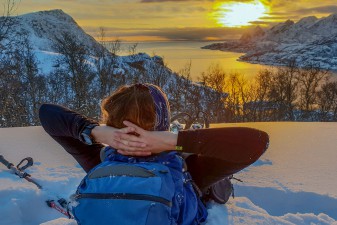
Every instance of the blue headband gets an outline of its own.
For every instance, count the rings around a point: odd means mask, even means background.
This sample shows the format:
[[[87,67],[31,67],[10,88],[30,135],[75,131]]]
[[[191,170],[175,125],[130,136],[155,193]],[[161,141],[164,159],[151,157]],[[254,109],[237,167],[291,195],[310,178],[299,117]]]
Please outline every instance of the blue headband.
[[[143,85],[146,86],[149,90],[152,97],[154,101],[156,114],[156,119],[154,129],[156,131],[165,131],[169,130],[170,124],[170,111],[169,104],[165,95],[161,89],[155,85],[147,83]]]

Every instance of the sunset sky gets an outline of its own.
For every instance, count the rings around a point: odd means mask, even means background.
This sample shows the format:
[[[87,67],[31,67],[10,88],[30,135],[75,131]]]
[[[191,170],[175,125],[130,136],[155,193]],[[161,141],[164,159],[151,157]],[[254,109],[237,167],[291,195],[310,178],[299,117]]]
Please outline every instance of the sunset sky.
[[[237,1],[215,0],[21,0],[15,13],[19,15],[26,13],[54,9],[61,9],[74,18],[79,25],[87,32],[93,36],[97,36],[99,27],[104,27],[108,36],[112,39],[118,38],[124,41],[148,41],[171,40],[219,40],[237,38],[241,35],[243,31],[249,27],[258,25],[265,26],[270,26],[278,22],[282,22],[288,19],[296,21],[303,17],[313,15],[321,17],[337,12],[336,0],[245,0]]]

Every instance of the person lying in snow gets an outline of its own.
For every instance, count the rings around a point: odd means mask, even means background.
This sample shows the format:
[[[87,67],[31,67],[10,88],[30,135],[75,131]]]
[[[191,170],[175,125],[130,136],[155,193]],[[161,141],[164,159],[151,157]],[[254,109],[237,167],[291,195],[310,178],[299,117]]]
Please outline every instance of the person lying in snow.
[[[170,120],[170,111],[167,97],[159,87],[152,84],[136,84],[129,86],[123,86],[102,101],[102,125],[96,121],[62,106],[51,104],[43,104],[40,108],[39,115],[41,123],[46,132],[70,154],[74,157],[84,170],[89,173],[103,161],[109,161],[118,160],[133,163],[156,162],[163,163],[165,157],[185,153],[185,167],[180,169],[181,175],[176,176],[170,167],[175,185],[179,182],[185,183],[179,193],[174,193],[169,218],[169,224],[189,225],[202,223],[206,219],[207,213],[200,198],[213,200],[219,203],[225,203],[228,199],[228,195],[221,185],[228,185],[226,178],[245,168],[257,160],[268,148],[269,140],[268,134],[262,131],[250,128],[220,128],[189,130],[183,130],[176,134],[169,132]],[[112,223],[95,221],[95,224],[121,224],[120,222]],[[177,158],[173,157],[171,162],[176,163]]]

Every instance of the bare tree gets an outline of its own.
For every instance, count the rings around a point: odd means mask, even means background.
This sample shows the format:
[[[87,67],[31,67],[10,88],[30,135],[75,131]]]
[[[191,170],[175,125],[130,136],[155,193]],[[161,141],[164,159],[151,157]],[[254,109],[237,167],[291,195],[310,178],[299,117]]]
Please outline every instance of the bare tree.
[[[98,36],[98,41],[100,44],[102,46],[108,51],[115,56],[121,51],[121,41],[119,38],[115,38],[115,40],[113,41],[108,40],[106,36],[106,28],[102,27],[99,27]]]
[[[6,0],[2,2],[3,4],[3,10],[2,15],[0,18],[0,106],[0,127],[24,126],[29,125],[25,105],[25,100],[22,95],[24,86],[23,88],[21,73],[22,74],[21,54],[17,49],[15,44],[16,38],[8,36],[12,33],[13,26],[14,28],[16,21],[11,15],[15,12],[17,5],[17,1],[13,0]]]
[[[45,101],[46,97],[46,82],[45,77],[39,74],[38,62],[36,57],[33,51],[33,48],[27,36],[22,36],[22,44],[19,50],[21,55],[22,71],[21,69],[22,75],[21,73],[22,78],[23,88],[26,104],[26,109],[30,125],[35,125],[39,124],[38,111],[40,104]]]
[[[295,121],[294,109],[295,111],[298,95],[297,91],[299,87],[298,77],[300,71],[296,64],[295,60],[290,60],[287,67],[282,67],[278,68],[272,80],[272,87],[270,95],[270,99],[278,108],[278,114],[275,119],[278,120],[286,120]]]
[[[107,46],[106,47],[113,55],[117,55],[121,50],[121,40],[118,38],[117,38],[113,41],[107,42]]]
[[[198,80],[205,86],[210,88],[215,91],[212,91],[205,89],[207,91],[205,93],[209,101],[206,108],[210,110],[206,112],[216,120],[213,122],[222,122],[230,120],[231,116],[228,112],[228,104],[225,111],[225,102],[228,95],[226,93],[226,74],[219,64],[212,64],[207,70],[207,71],[202,73]]]
[[[317,102],[316,102],[318,94],[318,90],[321,85],[322,81],[327,77],[328,73],[327,71],[320,69],[320,68],[313,65],[308,65],[300,71],[299,78],[298,78],[300,86],[299,91],[299,104],[302,114],[302,119],[309,119],[311,112],[316,108]]]
[[[320,120],[323,121],[337,121],[337,82],[335,81],[333,82],[327,82],[323,84],[320,91],[318,91],[318,97],[317,97],[320,115]]]
[[[63,32],[60,36],[55,38],[53,48],[63,56],[57,62],[58,64],[64,67],[64,71],[68,73],[70,78],[71,85],[74,95],[73,107],[77,110],[88,115],[94,114],[91,108],[95,108],[92,96],[93,94],[92,86],[92,82],[95,76],[88,62],[89,60],[89,52],[86,46],[83,45],[78,42],[76,37],[72,36],[69,32]]]
[[[99,35],[98,37],[99,43],[94,50],[95,54],[94,60],[94,64],[98,78],[100,87],[98,90],[97,98],[101,99],[109,94],[112,90],[118,86],[120,82],[118,82],[120,77],[118,73],[119,72],[115,72],[116,67],[115,62],[116,56],[108,50],[109,45],[106,39],[106,33],[104,28],[100,26],[99,31]]]
[[[241,75],[237,73],[232,73],[230,75],[226,81],[227,85],[225,90],[228,94],[228,98],[226,100],[227,110],[232,113],[231,114],[232,118],[230,119],[235,122],[241,122],[245,120],[246,115],[249,111],[243,106],[247,103],[252,101],[250,100],[252,99],[248,100],[249,96],[247,86],[248,88],[247,80]]]
[[[10,16],[14,13],[17,7],[17,3],[16,0],[5,0],[1,3],[3,3],[3,9],[2,16],[0,16],[0,59],[1,63],[0,66],[0,74],[2,73],[6,73],[7,69],[10,67],[8,63],[2,63],[7,60],[12,56],[13,56],[13,51],[15,51],[15,44],[12,44],[16,41],[14,36],[10,38],[9,36],[12,32],[12,30],[16,23],[16,19]]]
[[[167,87],[167,91],[168,99],[170,103],[170,106],[172,114],[175,115],[180,112],[184,111],[183,98],[182,92],[183,84],[182,86],[183,80],[176,74],[174,74],[173,77],[174,78],[170,80]]]
[[[16,0],[4,0],[3,5],[3,12],[1,17],[0,18],[0,43],[2,43],[4,39],[7,39],[8,35],[16,22],[14,18],[11,18],[11,16],[16,10],[18,5]],[[2,46],[0,46],[0,47],[4,47]]]
[[[0,126],[2,127],[25,126],[29,125],[29,121],[27,115],[26,107],[26,103],[25,99],[23,95],[24,91],[24,87],[22,81],[22,75],[23,73],[21,63],[22,58],[20,52],[17,50],[13,50],[11,54],[6,55],[6,58],[2,58],[1,63],[2,68],[2,72],[0,82],[0,116],[1,114],[0,122]]]
[[[252,119],[251,112],[245,107],[244,106],[248,103],[256,101],[255,96],[254,98],[255,92],[254,94],[253,84],[246,79],[244,75],[236,73],[230,75],[229,84],[232,88],[236,93],[232,95],[237,96],[236,101],[238,102],[234,102],[237,107],[236,108],[236,112],[238,116],[238,119],[243,122],[246,121],[251,121]],[[229,94],[229,99],[232,93],[230,91]]]
[[[253,100],[244,104],[244,108],[247,112],[251,121],[267,121],[271,120],[274,113],[275,107],[270,101],[270,95],[272,84],[273,75],[274,75],[272,70],[265,69],[260,71],[255,78],[255,83],[251,88],[252,92],[250,92],[251,96]]]
[[[138,43],[135,43],[133,44],[129,46],[128,45],[128,49],[129,55],[135,55],[137,52]]]
[[[196,120],[199,116],[199,111],[204,111],[202,97],[203,99],[202,92],[202,87],[194,83],[191,78],[191,74],[192,62],[190,61],[185,64],[185,66],[179,71],[180,79],[183,80],[179,83],[182,85],[180,88],[182,96],[183,96],[184,112],[187,112],[191,117],[189,123],[191,123]]]
[[[167,88],[168,97],[170,102],[172,114],[175,116],[183,112],[188,114],[192,116],[195,112],[195,107],[199,107],[195,105],[196,99],[200,93],[195,94],[193,87],[193,83],[190,78],[191,78],[191,62],[189,62],[177,73],[179,74],[174,74],[173,78],[170,79],[168,83]]]
[[[51,72],[47,78],[47,101],[52,103],[66,105],[71,105],[72,103],[71,85],[70,78],[68,74],[65,70],[58,68]]]

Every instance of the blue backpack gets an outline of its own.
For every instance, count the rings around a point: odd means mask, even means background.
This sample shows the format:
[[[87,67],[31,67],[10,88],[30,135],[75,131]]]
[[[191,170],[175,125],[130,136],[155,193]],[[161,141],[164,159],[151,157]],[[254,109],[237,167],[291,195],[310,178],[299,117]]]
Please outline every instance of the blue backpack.
[[[159,225],[197,225],[206,220],[207,215],[207,211],[203,204],[195,192],[191,183],[190,175],[183,171],[183,159],[175,152],[163,153],[159,155],[150,157],[129,157],[118,154],[115,150],[110,147],[106,147],[105,150],[106,157],[104,161],[91,170],[84,178],[78,187],[72,205],[72,210],[74,217],[79,225]]]

